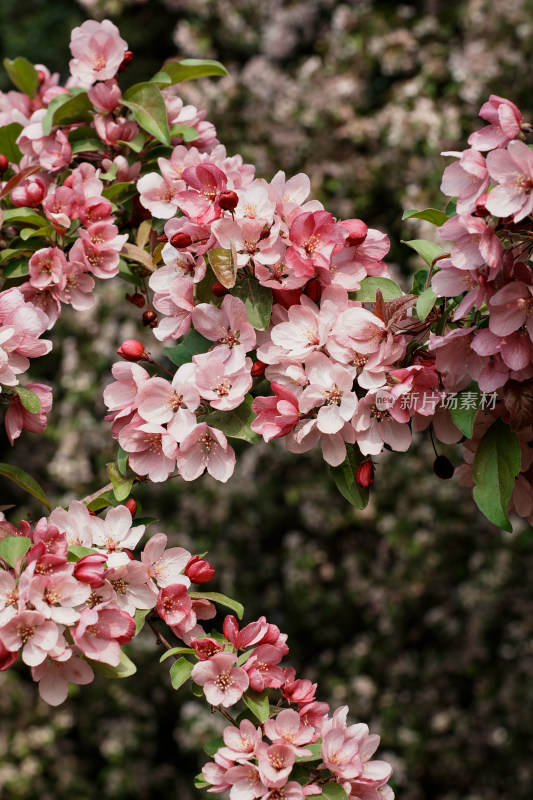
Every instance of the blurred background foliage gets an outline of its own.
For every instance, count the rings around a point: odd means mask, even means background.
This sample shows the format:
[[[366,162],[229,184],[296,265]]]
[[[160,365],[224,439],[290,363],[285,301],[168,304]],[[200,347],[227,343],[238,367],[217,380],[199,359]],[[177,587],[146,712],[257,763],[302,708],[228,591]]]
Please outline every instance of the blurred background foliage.
[[[243,449],[234,477],[224,486],[206,476],[193,484],[142,485],[136,495],[146,514],[159,517],[150,532],[165,531],[174,543],[208,555],[218,570],[213,587],[243,601],[248,622],[262,614],[289,634],[290,662],[301,676],[319,681],[321,700],[350,706],[352,716],[382,734],[382,754],[396,765],[393,785],[401,800],[530,800],[532,787],[531,722],[533,715],[533,598],[528,577],[533,571],[532,531],[517,520],[512,535],[499,531],[478,516],[468,491],[432,476],[432,448],[424,436],[410,453],[381,459],[368,509],[357,513],[339,496],[320,455],[288,456],[279,443]],[[126,77],[131,83],[148,78],[169,57],[217,58],[229,68],[230,77],[182,85],[182,97],[207,111],[229,153],[240,152],[267,179],[283,168],[288,176],[304,170],[311,176],[314,194],[338,217],[359,217],[391,235],[391,267],[406,275],[416,266],[400,239],[432,234],[423,223],[398,223],[404,208],[444,205],[438,186],[445,162],[439,152],[464,148],[481,104],[491,92],[511,98],[529,118],[532,111],[528,73],[533,53],[533,2],[529,0],[427,0],[419,2],[308,0],[257,2],[250,0],[82,0],[1,0],[0,9],[1,57],[23,55],[65,75],[71,29],[89,16],[113,18],[135,55]],[[170,795],[193,800],[192,778],[205,759],[198,753],[207,731],[220,729],[220,722],[185,690],[173,692],[152,635],[144,634],[130,647],[139,674],[123,682],[100,679],[78,690],[57,711],[44,705],[23,668],[0,674],[0,800],[94,800],[140,800]],[[106,482],[105,463],[116,456],[101,397],[120,341],[139,337],[157,354],[157,342],[140,328],[140,311],[123,303],[124,285],[100,283],[98,309],[75,316],[68,307],[53,333],[54,351],[32,364],[31,378],[53,384],[54,408],[46,434],[37,438],[25,432],[12,450],[0,433],[0,460],[19,463],[41,482],[57,504],[90,494]],[[17,503],[9,518],[39,517],[42,511],[1,479],[3,502]]]

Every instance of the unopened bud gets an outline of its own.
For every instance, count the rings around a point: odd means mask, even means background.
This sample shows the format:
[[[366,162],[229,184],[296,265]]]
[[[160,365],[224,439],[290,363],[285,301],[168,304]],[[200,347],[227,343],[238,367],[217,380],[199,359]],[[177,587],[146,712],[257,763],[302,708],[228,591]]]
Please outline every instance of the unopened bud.
[[[373,484],[374,480],[374,466],[372,461],[366,459],[359,464],[356,470],[355,477],[356,483],[363,488],[367,488]]]
[[[361,219],[350,219],[342,222],[341,224],[348,228],[349,234],[345,242],[345,246],[350,247],[358,246],[364,242],[367,236],[368,230],[368,226]]]
[[[124,72],[133,59],[133,55],[132,51],[128,50],[126,50],[123,55],[123,59],[119,67],[119,72]]]
[[[184,574],[194,583],[204,583],[209,581],[215,576],[215,570],[209,562],[197,555],[192,557],[191,558],[185,567]]]
[[[74,180],[74,176],[72,173],[66,177],[63,183],[63,186],[65,186],[68,188],[72,188],[72,187]]]
[[[168,242],[168,236],[165,234],[160,235],[162,236],[157,237],[157,241],[165,243]]]
[[[132,339],[128,340],[125,340],[117,350],[117,354],[126,360],[134,362],[142,360],[147,360],[149,356],[148,355],[143,344],[137,340]]]
[[[144,295],[136,291],[133,295],[127,294],[125,295],[125,299],[135,305],[139,308],[142,308],[145,304],[145,299]]]
[[[264,373],[267,365],[263,361],[258,360],[253,363],[251,370],[251,375],[253,378],[260,377],[265,374]]]
[[[263,227],[260,233],[259,240],[263,240],[269,237],[270,235],[270,227],[266,226],[264,227]]]
[[[105,568],[105,563],[107,559],[106,555],[94,553],[83,557],[75,564],[73,572],[74,577],[81,582],[89,584],[94,589],[103,586],[105,582],[104,578]]]
[[[189,247],[192,243],[192,239],[190,235],[184,232],[177,232],[170,237],[169,241],[172,246],[176,248],[184,248]]]
[[[454,472],[454,468],[452,464],[448,458],[443,455],[438,455],[433,464],[433,470],[436,476],[442,479],[446,480],[452,478]]]
[[[211,285],[211,290],[213,294],[217,297],[223,297],[229,293],[227,289],[218,280]]]
[[[137,511],[137,505],[136,501],[132,498],[129,498],[125,504],[126,507],[130,512],[133,518],[134,517]]]
[[[153,310],[149,309],[143,313],[142,322],[145,327],[149,326],[153,328],[157,327],[158,320],[157,316]]]
[[[0,174],[4,172],[8,168],[9,164],[9,160],[7,158],[4,154],[0,153]]]
[[[236,192],[232,190],[227,190],[220,193],[219,198],[219,206],[224,210],[233,211],[238,204],[239,200],[238,196]]]

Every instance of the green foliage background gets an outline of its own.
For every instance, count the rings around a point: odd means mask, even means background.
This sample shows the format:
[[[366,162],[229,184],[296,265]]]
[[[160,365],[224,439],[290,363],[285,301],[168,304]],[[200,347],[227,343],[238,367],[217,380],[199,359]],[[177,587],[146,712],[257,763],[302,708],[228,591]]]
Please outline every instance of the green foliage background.
[[[319,681],[321,699],[350,706],[352,715],[382,734],[382,755],[395,763],[394,787],[402,800],[529,800],[531,795],[532,639],[533,600],[527,577],[533,570],[531,529],[516,520],[513,534],[501,533],[479,517],[468,491],[432,476],[430,444],[422,437],[411,453],[382,459],[368,510],[356,513],[338,494],[319,455],[287,456],[279,444],[244,448],[234,478],[224,487],[205,477],[194,483],[142,488],[137,495],[145,512],[161,519],[151,527],[194,552],[207,551],[218,572],[212,588],[237,597],[245,605],[248,622],[263,613],[289,634],[290,662],[301,676]],[[165,57],[217,57],[231,70],[229,78],[183,85],[183,98],[207,110],[230,154],[240,152],[268,179],[279,169],[310,174],[314,193],[337,216],[362,218],[393,238],[392,261],[404,275],[416,268],[416,260],[398,245],[399,239],[429,234],[424,223],[399,224],[402,209],[444,204],[438,192],[443,165],[440,150],[461,149],[481,104],[491,92],[508,96],[531,116],[529,74],[533,45],[533,2],[482,0],[408,2],[312,0],[258,4],[249,0],[181,0],[89,3],[1,0],[0,43],[3,56],[24,55],[65,74],[70,30],[90,14],[112,16],[136,55],[127,77],[133,83],[155,73]],[[164,796],[195,797],[191,778],[201,767],[198,743],[221,724],[186,691],[174,693],[152,637],[146,633],[130,648],[139,674],[121,683],[100,679],[78,690],[57,711],[45,706],[23,668],[0,674],[0,800],[67,800],[139,800]],[[58,504],[87,495],[106,482],[105,463],[115,456],[101,397],[120,340],[139,336],[155,351],[154,339],[140,332],[140,314],[133,308],[116,318],[125,287],[100,283],[98,311],[76,316],[67,310],[53,332],[54,352],[32,365],[32,379],[54,383],[55,407],[45,436],[23,435],[12,451],[2,432],[0,461],[15,460],[39,480]],[[12,519],[42,512],[1,479],[4,501],[19,503]]]

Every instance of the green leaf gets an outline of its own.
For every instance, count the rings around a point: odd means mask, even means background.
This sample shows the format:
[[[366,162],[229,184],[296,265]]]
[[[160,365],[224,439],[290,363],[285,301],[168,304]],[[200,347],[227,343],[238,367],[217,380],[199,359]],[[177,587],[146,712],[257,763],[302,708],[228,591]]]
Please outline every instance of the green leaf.
[[[9,263],[2,267],[2,276],[7,279],[13,279],[25,276],[29,274],[29,262],[27,257],[22,257],[24,258],[15,259]]]
[[[170,669],[171,684],[175,690],[179,689],[189,678],[193,668],[193,664],[183,657],[173,663]]]
[[[104,508],[111,506],[117,505],[116,499],[112,490],[110,491],[104,492],[99,495],[87,505],[88,509],[95,512]]]
[[[119,271],[119,276],[124,280],[129,283],[131,283],[138,287],[142,289],[144,288],[143,282],[139,275],[122,259],[119,259],[118,267]]]
[[[41,502],[51,511],[51,505],[47,499],[45,493],[41,487],[30,475],[20,468],[8,464],[0,463],[0,474],[8,478]]]
[[[304,756],[296,757],[296,762],[301,763],[305,763],[314,761],[318,760],[322,760],[321,752],[322,743],[320,739],[319,741],[309,744],[305,745],[306,749],[311,750],[312,755],[308,756]]]
[[[13,84],[22,92],[32,97],[39,84],[39,76],[35,67],[30,61],[23,57],[18,57],[13,60],[6,58],[2,61],[6,71]]]
[[[268,697],[268,691],[266,688],[261,692],[256,692],[250,689],[249,689],[243,694],[242,699],[246,705],[262,725],[268,718],[270,713],[270,705]]]
[[[224,746],[225,743],[223,737],[219,737],[218,739],[212,740],[204,745],[204,750],[209,757],[213,758],[219,749]]]
[[[520,472],[521,453],[518,436],[499,418],[486,432],[480,442],[474,459],[473,470],[473,478],[476,485],[473,490],[474,499],[478,507],[487,518],[496,525],[510,533],[512,529],[507,512],[516,476]]]
[[[420,295],[426,288],[427,278],[429,273],[429,269],[423,269],[416,272],[413,277],[413,283],[410,294]]]
[[[257,330],[267,330],[270,321],[272,306],[272,290],[266,287],[262,286],[256,278],[252,276],[246,276],[236,284],[231,293],[235,296],[240,298],[245,304],[248,320],[253,327]]]
[[[356,294],[356,300],[363,302],[374,302],[376,298],[376,292],[379,287],[385,302],[395,298],[401,297],[403,293],[400,287],[393,281],[387,278],[370,276],[361,280],[360,288]]]
[[[126,476],[127,472],[129,453],[119,446],[119,449],[117,459],[117,464],[120,472],[122,476]]]
[[[189,592],[190,597],[194,599],[206,599],[212,602],[217,603],[233,610],[239,619],[242,619],[244,613],[244,609],[241,603],[218,592]]]
[[[122,104],[131,110],[139,126],[165,145],[170,146],[170,135],[165,104],[159,88],[155,84],[148,82],[143,82],[130,87],[124,94],[121,100]]]
[[[253,443],[258,443],[262,437],[251,429],[251,422],[257,417],[252,409],[252,405],[253,399],[251,395],[246,395],[243,403],[238,407],[232,410],[226,411],[215,411],[205,416],[204,421],[209,425],[220,430],[229,437],[243,440]]]
[[[36,211],[37,210],[22,207],[23,208],[8,209],[4,211],[4,223],[22,222],[26,225],[32,225],[38,228],[45,227],[48,223],[47,218]]]
[[[361,487],[356,483],[355,476],[356,470],[359,465],[365,459],[356,445],[346,444],[346,459],[338,466],[330,468],[337,487],[343,496],[353,505],[361,510],[367,507],[369,497],[369,492],[368,488]]]
[[[173,656],[177,654],[185,653],[189,654],[194,655],[195,651],[193,648],[183,647],[175,647],[168,650],[162,655],[160,659],[160,663]]]
[[[20,536],[10,536],[0,540],[0,557],[11,567],[15,567],[17,561],[26,554],[26,553],[30,548],[32,543],[30,537]]]
[[[472,438],[473,434],[474,421],[481,406],[481,398],[478,392],[478,388],[476,383],[472,383],[468,388],[458,393],[450,409],[452,420],[459,429],[468,439]]]
[[[135,630],[135,635],[137,635],[142,629],[144,625],[146,618],[152,609],[148,609],[138,608],[135,611],[134,618],[136,627]]]
[[[236,666],[240,667],[241,666],[248,660],[255,651],[255,648],[251,648],[251,649],[241,654],[238,659],[236,663]]]
[[[457,216],[457,198],[452,198],[447,204],[445,210],[448,219]]]
[[[88,547],[78,545],[68,545],[68,555],[67,557],[69,562],[75,562],[84,557],[90,555],[100,552],[96,550]]]
[[[23,241],[27,241],[31,238],[41,237],[46,239],[51,237],[54,233],[54,229],[50,225],[46,225],[48,226],[38,229],[32,228],[25,228],[21,229],[20,233],[20,237]]]
[[[110,678],[126,678],[136,673],[137,669],[135,665],[123,651],[121,651],[119,664],[116,667],[102,662],[86,659],[96,673],[98,673]]]
[[[194,329],[191,329],[179,345],[164,348],[163,352],[175,365],[179,366],[192,361],[192,356],[201,353],[205,353],[213,345],[212,341],[204,337]]]
[[[132,522],[132,527],[136,527],[140,525],[144,525],[147,526],[154,522],[156,523],[159,519],[151,517],[146,516],[142,517],[135,517]]]
[[[14,387],[13,386],[13,391],[18,395],[22,405],[27,411],[33,414],[39,413],[41,409],[41,401],[38,395],[25,387],[19,385]]]
[[[420,294],[417,300],[416,309],[418,317],[421,321],[425,320],[432,309],[438,296],[430,286]]]
[[[190,126],[174,124],[175,125],[170,126],[170,137],[180,137],[186,142],[194,141],[200,136],[196,128]]]
[[[133,196],[136,192],[135,185],[129,182],[117,182],[103,189],[102,195],[106,198],[112,201],[124,193],[128,192]],[[129,198],[127,194],[125,197],[120,197],[120,202],[123,202]]]
[[[217,279],[210,266],[208,266],[204,278],[197,284],[195,290],[197,303],[203,302],[218,307],[222,304],[223,297],[218,297],[214,295],[211,288],[213,284]]]
[[[407,245],[417,252],[430,267],[439,256],[444,255],[445,251],[438,245],[436,243],[424,240],[418,240],[417,239],[408,241],[402,240],[402,243]]]
[[[116,462],[109,462],[106,466],[109,477],[113,485],[113,492],[115,497],[118,502],[122,502],[129,497],[134,480],[134,478],[126,478],[122,475]]]
[[[347,793],[341,785],[335,782],[327,783],[322,786],[322,795],[316,795],[317,798],[322,797],[326,800],[348,800],[348,796]]]
[[[89,99],[87,92],[82,90],[75,93],[63,94],[56,95],[50,102],[45,116],[42,121],[43,134],[49,135],[53,126],[60,124],[66,125],[77,122],[84,122],[92,120],[92,115],[90,112],[93,108],[92,104]]]
[[[427,221],[439,227],[445,223],[448,218],[445,212],[432,208],[428,208],[418,212],[416,209],[412,209],[405,211],[402,217],[403,220],[415,218]]]
[[[136,153],[140,153],[144,146],[146,141],[146,135],[141,131],[139,131],[134,138],[126,142],[126,141],[119,140],[118,143],[127,147],[131,150]]]
[[[163,88],[177,83],[204,77],[229,75],[227,71],[221,63],[213,60],[187,59],[180,61],[169,61],[164,64],[161,70],[151,80],[160,87]]]
[[[202,773],[200,773],[194,777],[194,787],[198,789],[202,789],[206,787],[211,785],[210,783],[206,781]]]
[[[16,140],[24,127],[16,121],[0,127],[0,153],[6,156],[10,163],[18,164],[22,156],[22,154],[16,142]]]

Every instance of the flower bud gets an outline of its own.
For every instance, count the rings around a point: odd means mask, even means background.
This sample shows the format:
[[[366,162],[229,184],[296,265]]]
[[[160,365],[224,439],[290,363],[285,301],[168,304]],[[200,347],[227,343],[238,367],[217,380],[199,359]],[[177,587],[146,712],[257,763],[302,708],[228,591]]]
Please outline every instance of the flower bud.
[[[137,340],[131,339],[123,342],[117,350],[117,354],[126,360],[134,362],[141,360],[148,360],[148,355],[143,344]]]
[[[123,59],[119,67],[119,72],[124,72],[133,59],[133,55],[132,51],[128,50],[127,49],[124,53]]]
[[[236,192],[232,190],[227,190],[220,193],[219,198],[219,206],[224,210],[233,211],[238,204],[239,200],[238,196]]]
[[[160,235],[162,236],[157,237],[157,241],[160,242],[167,243],[168,241],[168,236],[165,234]]]
[[[4,154],[0,153],[0,174],[4,172],[8,168],[9,164],[9,160],[7,158]]]
[[[442,479],[446,480],[452,478],[454,472],[454,468],[452,464],[446,456],[438,455],[433,464],[433,470],[436,476]]]
[[[125,504],[126,507],[130,512],[133,518],[134,517],[137,511],[137,505],[136,501],[132,498],[129,498]]]
[[[269,226],[264,226],[261,231],[260,233],[259,240],[263,240],[269,237],[270,236],[270,232],[271,230]]]
[[[127,300],[138,307],[138,308],[142,308],[145,304],[145,299],[144,295],[136,291],[133,295],[126,293],[125,298]]]
[[[105,564],[107,557],[103,554],[94,553],[83,557],[75,564],[73,572],[74,577],[81,582],[89,584],[94,589],[98,588],[104,585]]]
[[[184,573],[193,583],[203,583],[207,582],[213,578],[215,574],[215,570],[209,562],[197,555],[195,555],[190,559],[185,568]]]
[[[217,297],[223,297],[229,293],[228,289],[225,288],[221,282],[217,281],[211,285],[211,290],[213,294]]]
[[[251,370],[251,375],[253,378],[260,377],[265,374],[265,370],[267,365],[263,362],[258,360],[253,363]]]
[[[186,248],[192,244],[192,239],[190,235],[184,232],[180,231],[172,235],[169,240],[168,240],[173,247],[178,248]]]
[[[345,242],[345,246],[350,247],[358,246],[364,242],[367,236],[368,226],[361,219],[350,219],[342,222],[341,224],[349,230],[349,234]]]
[[[143,313],[142,322],[145,327],[149,326],[153,328],[157,326],[158,322],[158,318],[154,311],[150,309]]]
[[[44,83],[46,79],[46,75],[44,71],[40,69],[36,71],[38,72],[37,73],[39,84],[40,85]]]
[[[374,466],[371,460],[366,459],[360,463],[356,470],[355,477],[356,483],[363,488],[367,488],[374,483]]]

